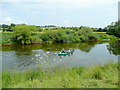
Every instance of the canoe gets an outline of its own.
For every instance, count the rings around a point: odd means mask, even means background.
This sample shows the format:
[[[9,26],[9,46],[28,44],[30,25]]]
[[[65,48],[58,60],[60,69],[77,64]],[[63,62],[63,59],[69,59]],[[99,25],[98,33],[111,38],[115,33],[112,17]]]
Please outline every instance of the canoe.
[[[74,50],[71,50],[71,52],[63,53],[59,53],[58,56],[64,56],[68,55],[73,54]]]
[[[58,54],[58,56],[64,56],[69,54],[67,53],[62,53]]]

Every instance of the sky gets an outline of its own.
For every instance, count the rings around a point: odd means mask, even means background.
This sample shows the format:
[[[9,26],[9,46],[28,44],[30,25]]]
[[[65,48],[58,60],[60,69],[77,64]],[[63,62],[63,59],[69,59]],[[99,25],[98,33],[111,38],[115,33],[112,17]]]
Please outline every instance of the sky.
[[[30,25],[35,25],[42,26],[47,25],[66,26],[76,27],[83,26],[96,27],[94,28],[104,27],[118,20],[118,1],[120,0],[2,0],[2,6],[0,12],[0,23],[5,24],[12,24],[10,23],[20,24],[24,23]]]

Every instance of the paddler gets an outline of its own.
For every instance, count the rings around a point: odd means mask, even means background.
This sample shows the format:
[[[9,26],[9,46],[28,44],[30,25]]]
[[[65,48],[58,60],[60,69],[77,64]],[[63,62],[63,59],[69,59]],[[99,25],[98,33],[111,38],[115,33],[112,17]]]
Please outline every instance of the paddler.
[[[64,49],[64,47],[61,51],[61,53],[66,53]]]

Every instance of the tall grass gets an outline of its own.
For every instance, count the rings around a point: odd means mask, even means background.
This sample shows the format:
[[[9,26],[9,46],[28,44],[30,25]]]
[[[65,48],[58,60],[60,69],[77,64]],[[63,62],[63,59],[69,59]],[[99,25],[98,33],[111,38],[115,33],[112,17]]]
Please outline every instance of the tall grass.
[[[55,68],[57,69],[53,70],[44,71],[40,68],[36,70],[29,70],[25,72],[3,72],[2,75],[2,87],[5,88],[117,88],[118,86],[118,65],[115,63],[109,63],[102,66],[98,65],[90,67],[78,67],[70,69],[71,68],[65,68],[59,69],[61,68]]]

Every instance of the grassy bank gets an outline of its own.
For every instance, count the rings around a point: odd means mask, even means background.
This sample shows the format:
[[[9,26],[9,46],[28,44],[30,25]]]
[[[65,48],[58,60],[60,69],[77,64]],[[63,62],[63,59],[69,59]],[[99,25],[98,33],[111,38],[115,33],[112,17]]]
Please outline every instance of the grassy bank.
[[[109,35],[104,32],[105,33],[98,32],[94,32],[90,34],[84,33],[86,32],[82,33],[84,32],[78,32],[68,31],[62,30],[64,31],[48,31],[43,33],[41,32],[42,33],[36,32],[31,35],[35,36],[35,39],[39,39],[35,41],[38,41],[34,43],[50,43],[57,42],[61,43],[74,42],[86,41],[93,40],[114,40],[118,38],[113,35]],[[0,41],[0,44],[13,43],[12,39],[13,37],[13,32],[2,32],[0,35],[0,37],[2,37]]]
[[[70,69],[71,68],[66,68],[62,69],[58,68],[53,71],[49,70],[45,72],[41,69],[37,70],[33,70],[33,71],[30,70],[26,72],[3,72],[2,75],[2,87],[5,88],[39,88],[117,88],[118,86],[118,65],[114,63],[109,63],[102,66],[98,65],[90,67],[78,67]]]
[[[0,44],[10,43],[14,43],[12,41],[13,33],[11,32],[0,32],[0,38],[1,36],[0,40]]]
[[[98,40],[114,40],[118,38],[113,35],[111,35],[104,33],[98,33],[100,32],[94,34],[96,35]]]

